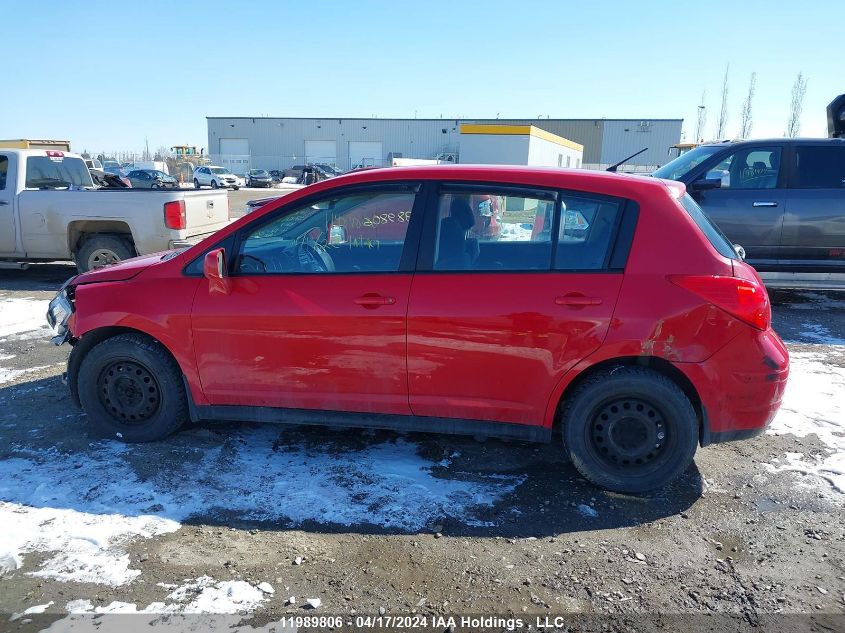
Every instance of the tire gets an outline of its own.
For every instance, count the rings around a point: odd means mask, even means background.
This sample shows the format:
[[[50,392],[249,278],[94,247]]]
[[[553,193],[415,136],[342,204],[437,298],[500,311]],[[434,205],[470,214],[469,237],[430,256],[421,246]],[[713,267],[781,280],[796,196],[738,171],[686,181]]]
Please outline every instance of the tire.
[[[565,401],[562,418],[564,444],[577,470],[588,480],[599,487],[622,493],[644,493],[664,486],[686,471],[693,459],[698,443],[698,419],[691,403],[678,385],[665,376],[647,368],[620,366],[587,377]]]
[[[77,251],[75,259],[78,270],[84,272],[136,256],[132,248],[125,240],[113,235],[94,235],[85,240]]]
[[[95,431],[106,437],[116,438],[129,443],[158,441],[167,437],[175,432],[189,420],[188,408],[181,371],[170,355],[160,344],[141,334],[122,334],[97,343],[83,359],[79,367],[77,381],[79,399]]]
[[[211,182],[211,186],[213,189],[217,189],[219,186],[216,180],[212,180]]]
[[[162,185],[154,184],[152,186],[151,184],[151,189],[160,189]]]
[[[195,177],[193,181],[195,189],[200,189],[200,184],[198,180]]]
[[[237,185],[235,185],[232,187],[233,191],[237,191],[239,190],[239,186]]]

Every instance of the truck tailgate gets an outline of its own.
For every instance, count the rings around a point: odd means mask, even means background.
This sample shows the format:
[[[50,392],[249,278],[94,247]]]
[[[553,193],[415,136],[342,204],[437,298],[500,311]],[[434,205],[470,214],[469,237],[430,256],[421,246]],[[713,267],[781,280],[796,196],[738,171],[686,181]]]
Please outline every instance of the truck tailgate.
[[[225,190],[207,190],[191,191],[184,191],[186,218],[186,231],[188,236],[209,233],[220,229],[229,222],[228,194]]]

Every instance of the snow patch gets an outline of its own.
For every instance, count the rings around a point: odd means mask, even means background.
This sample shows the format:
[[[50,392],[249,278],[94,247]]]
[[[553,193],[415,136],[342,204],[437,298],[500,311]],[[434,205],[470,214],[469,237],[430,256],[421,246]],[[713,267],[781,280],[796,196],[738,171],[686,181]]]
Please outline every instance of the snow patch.
[[[591,518],[595,518],[599,516],[599,513],[595,509],[588,505],[584,504],[579,504],[577,507],[579,513],[586,517]]]
[[[209,430],[187,431],[164,443],[146,446],[129,446],[113,441],[92,442],[87,450],[65,453],[54,448],[41,450],[25,449],[0,462],[0,524],[5,528],[0,554],[19,558],[32,551],[51,554],[32,574],[64,581],[89,582],[117,586],[133,581],[141,571],[132,568],[126,546],[134,539],[149,538],[178,530],[182,521],[192,517],[239,516],[242,520],[350,525],[365,524],[413,532],[447,516],[470,525],[493,525],[477,520],[476,513],[514,491],[524,477],[507,475],[463,476],[419,455],[417,445],[404,439],[368,440],[364,445],[346,440],[340,432],[328,441],[309,442],[309,433],[267,426],[235,430],[209,440]],[[65,420],[50,420],[40,430],[47,433],[67,432]],[[148,466],[161,461],[163,452],[182,454],[159,471]],[[139,478],[132,463],[147,466]],[[238,586],[217,589],[238,592]]]
[[[781,408],[767,432],[771,434],[791,434],[801,437],[814,434],[829,448],[829,455],[814,458],[798,453],[789,453],[769,466],[775,471],[789,470],[815,476],[826,481],[841,493],[845,493],[845,396],[845,369],[826,362],[824,355],[812,352],[791,352],[790,357],[790,374]],[[845,352],[845,348],[829,350]]]
[[[30,298],[4,298],[2,302],[3,308],[0,312],[0,338],[49,328],[46,322],[46,315],[50,301]]]
[[[800,336],[809,341],[830,345],[845,345],[845,339],[832,335],[828,329],[820,324],[809,322],[803,322],[801,326]]]

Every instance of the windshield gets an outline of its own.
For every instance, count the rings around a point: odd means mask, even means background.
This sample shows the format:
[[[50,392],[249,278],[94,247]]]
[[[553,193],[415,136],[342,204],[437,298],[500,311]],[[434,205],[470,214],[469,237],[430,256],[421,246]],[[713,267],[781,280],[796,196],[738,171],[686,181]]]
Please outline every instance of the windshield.
[[[251,170],[251,175],[258,176],[267,176],[269,175],[267,171],[263,170]]]
[[[226,169],[219,167],[212,167],[211,166],[210,171],[215,174],[226,174],[230,173]]]
[[[659,178],[674,180],[682,179],[689,172],[708,158],[717,152],[723,149],[724,145],[704,145],[691,150],[683,154],[655,171],[652,175]]]
[[[26,162],[26,188],[56,188],[73,186],[78,187],[93,187],[93,181],[83,159],[64,156],[29,156]]]
[[[164,179],[170,179],[171,177],[167,174],[162,171],[158,170],[151,170],[149,173],[154,177],[158,177]]]

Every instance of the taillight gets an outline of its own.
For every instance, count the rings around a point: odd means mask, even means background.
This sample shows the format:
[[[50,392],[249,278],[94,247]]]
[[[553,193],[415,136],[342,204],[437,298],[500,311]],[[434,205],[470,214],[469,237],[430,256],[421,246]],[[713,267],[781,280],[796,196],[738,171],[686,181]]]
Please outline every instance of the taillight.
[[[711,275],[671,275],[668,279],[673,283],[696,294],[715,306],[760,330],[767,330],[771,322],[771,310],[768,295],[763,285],[756,281],[734,277]]]
[[[164,216],[166,228],[181,230],[186,229],[186,213],[184,200],[166,202],[164,205]]]

